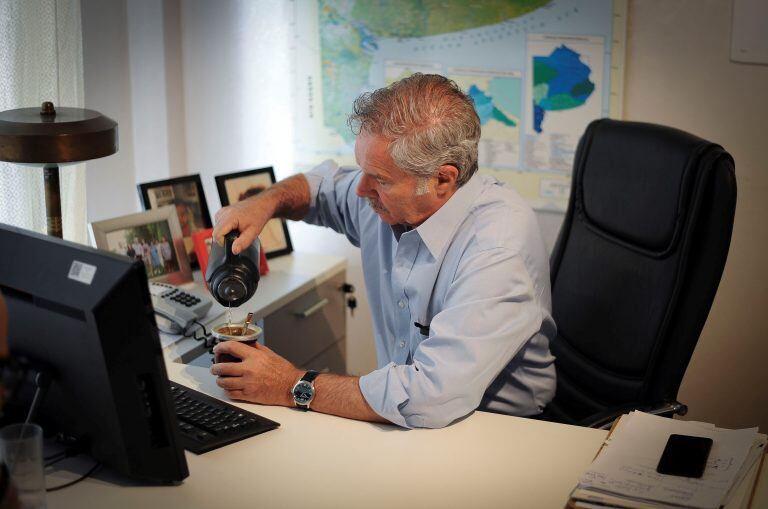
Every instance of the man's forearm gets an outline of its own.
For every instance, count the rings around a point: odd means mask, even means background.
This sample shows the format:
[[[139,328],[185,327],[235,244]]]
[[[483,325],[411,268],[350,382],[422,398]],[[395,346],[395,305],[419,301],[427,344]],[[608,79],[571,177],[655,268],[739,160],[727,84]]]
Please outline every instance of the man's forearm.
[[[300,220],[307,214],[311,200],[309,184],[305,176],[301,174],[297,174],[281,181],[270,187],[262,193],[264,198],[269,198],[274,211],[273,216],[295,220]]]
[[[388,423],[389,422],[372,410],[363,396],[359,386],[359,378],[352,376],[343,376],[331,374],[320,374],[314,382],[316,395],[310,406],[315,411],[364,421]]]

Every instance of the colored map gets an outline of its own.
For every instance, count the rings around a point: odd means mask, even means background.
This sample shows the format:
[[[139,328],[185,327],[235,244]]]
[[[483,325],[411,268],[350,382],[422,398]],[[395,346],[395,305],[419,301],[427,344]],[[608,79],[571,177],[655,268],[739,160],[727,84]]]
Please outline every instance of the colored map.
[[[487,124],[489,120],[495,120],[507,126],[517,126],[516,122],[507,117],[497,106],[492,96],[487,94],[481,90],[473,83],[468,89],[468,93],[474,103],[475,108],[480,120],[481,125]]]
[[[535,132],[541,133],[545,112],[575,108],[583,105],[595,89],[595,84],[588,79],[592,69],[580,61],[580,55],[575,51],[561,44],[548,56],[534,56],[533,61],[533,102],[534,114],[533,119]]]
[[[295,0],[296,163],[303,169],[329,157],[343,163],[353,163],[354,136],[346,122],[356,97],[416,72],[444,74],[454,80],[473,99],[482,127],[479,160],[481,170],[511,184],[538,209],[563,210],[567,202],[573,156],[579,137],[590,120],[609,115],[620,118],[626,0],[388,0]]]

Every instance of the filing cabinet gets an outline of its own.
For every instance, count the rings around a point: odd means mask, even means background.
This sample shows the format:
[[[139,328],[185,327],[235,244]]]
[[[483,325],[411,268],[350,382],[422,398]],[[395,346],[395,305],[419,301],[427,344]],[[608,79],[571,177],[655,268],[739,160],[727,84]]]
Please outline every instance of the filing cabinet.
[[[342,289],[346,275],[345,271],[303,293],[264,318],[264,344],[299,367],[342,374],[346,373],[345,337],[346,327],[345,295]]]

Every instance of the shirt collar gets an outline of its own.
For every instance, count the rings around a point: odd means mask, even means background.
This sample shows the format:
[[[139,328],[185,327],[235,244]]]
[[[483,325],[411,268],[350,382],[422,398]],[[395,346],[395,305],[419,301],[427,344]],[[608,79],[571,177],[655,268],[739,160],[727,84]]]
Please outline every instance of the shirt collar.
[[[466,218],[483,188],[481,177],[477,172],[470,180],[456,191],[449,200],[425,221],[415,229],[435,260],[439,259],[447,245],[453,237],[459,226]]]

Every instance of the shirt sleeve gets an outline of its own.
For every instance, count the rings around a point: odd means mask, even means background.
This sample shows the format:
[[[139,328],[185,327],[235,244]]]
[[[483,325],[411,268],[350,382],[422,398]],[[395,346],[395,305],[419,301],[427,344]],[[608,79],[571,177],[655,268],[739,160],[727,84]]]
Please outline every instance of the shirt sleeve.
[[[421,342],[414,351],[412,364],[404,365],[389,364],[360,378],[359,385],[366,400],[375,412],[397,425],[410,428],[422,427],[435,428],[443,427],[475,410],[480,403],[485,391],[495,378],[541,329],[544,317],[541,307],[535,296],[534,284],[520,256],[507,248],[493,248],[468,257],[461,263],[447,292],[442,310],[431,319],[429,337]]]
[[[336,232],[343,234],[356,246],[360,246],[359,222],[360,210],[364,201],[358,197],[355,192],[360,176],[359,168],[351,166],[338,166],[333,160],[327,160],[305,174],[310,190],[310,205],[309,210],[303,220],[308,223],[332,228]]]

